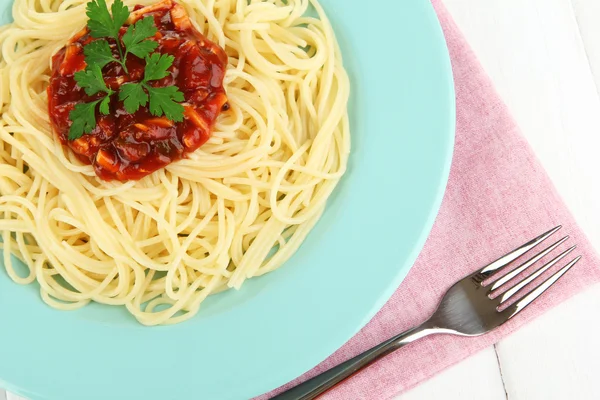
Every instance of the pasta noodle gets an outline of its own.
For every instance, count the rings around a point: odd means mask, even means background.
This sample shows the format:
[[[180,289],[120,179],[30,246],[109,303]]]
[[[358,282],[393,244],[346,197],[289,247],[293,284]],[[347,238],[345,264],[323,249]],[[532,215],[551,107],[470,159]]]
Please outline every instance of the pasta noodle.
[[[49,80],[51,56],[86,23],[85,0],[14,0],[13,23],[0,28],[0,228],[4,266],[9,277],[18,284],[39,284],[41,297],[50,306],[68,311],[93,302],[123,306],[143,325],[178,323],[195,315],[206,296],[230,288],[240,288],[245,279],[265,274],[281,266],[298,248],[324,211],[327,199],[346,170],[350,141],[347,107],[350,85],[332,29],[321,6],[315,0],[181,0],[198,30],[225,49],[229,59],[224,84],[231,110],[219,116],[210,141],[187,157],[138,181],[104,181],[96,177],[92,166],[82,164],[58,139],[49,125],[46,89]],[[27,267],[22,269],[11,258],[12,253]],[[135,0],[127,5],[148,4],[152,2]],[[308,16],[311,7],[319,17]]]

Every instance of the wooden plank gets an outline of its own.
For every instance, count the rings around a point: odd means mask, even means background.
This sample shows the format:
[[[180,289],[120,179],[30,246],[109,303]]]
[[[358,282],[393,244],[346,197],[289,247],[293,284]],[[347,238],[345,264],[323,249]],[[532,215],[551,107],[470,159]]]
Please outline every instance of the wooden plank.
[[[505,393],[501,377],[499,373],[497,356],[493,348],[488,348],[441,373],[425,383],[398,397],[397,400],[418,400],[431,399],[462,400],[483,400],[505,400]]]
[[[596,85],[597,91],[600,92],[600,22],[600,2],[593,0],[572,0],[572,4],[574,13],[579,26],[579,29],[591,69]]]
[[[596,286],[590,290],[559,306],[547,314],[540,317],[536,322],[525,327],[498,344],[498,351],[508,395],[511,400],[587,399],[600,399],[600,387],[597,383],[600,370],[600,346],[598,342],[598,324],[596,316],[600,305],[600,289]]]

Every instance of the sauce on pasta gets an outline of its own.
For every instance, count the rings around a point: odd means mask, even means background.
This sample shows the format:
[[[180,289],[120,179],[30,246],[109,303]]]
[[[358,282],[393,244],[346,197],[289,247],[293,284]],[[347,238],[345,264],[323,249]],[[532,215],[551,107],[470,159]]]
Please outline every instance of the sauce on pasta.
[[[209,40],[192,26],[184,7],[167,0],[151,6],[135,6],[128,23],[132,24],[145,16],[153,16],[158,31],[152,40],[158,41],[157,53],[173,55],[174,59],[168,76],[151,84],[156,87],[177,86],[184,95],[184,122],[175,122],[163,116],[157,118],[151,114],[148,104],[132,114],[126,111],[123,104],[116,96],[110,101],[110,114],[104,115],[96,110],[97,125],[92,132],[74,140],[68,140],[68,131],[72,122],[68,117],[76,104],[96,100],[100,95],[88,96],[74,79],[74,74],[86,67],[83,51],[83,46],[95,40],[89,33],[87,27],[70,39],[69,43],[54,56],[52,62],[52,73],[48,90],[50,121],[62,144],[69,146],[82,162],[93,165],[97,175],[104,180],[137,180],[196,150],[209,139],[214,123],[221,110],[228,108],[223,82],[228,57],[222,48]],[[107,87],[116,91],[125,83],[139,81],[143,78],[145,61],[130,53],[126,58],[127,74],[117,62],[108,63],[102,70]],[[110,48],[116,57],[118,50],[114,40],[109,38]],[[127,31],[125,26],[120,29],[120,37]]]

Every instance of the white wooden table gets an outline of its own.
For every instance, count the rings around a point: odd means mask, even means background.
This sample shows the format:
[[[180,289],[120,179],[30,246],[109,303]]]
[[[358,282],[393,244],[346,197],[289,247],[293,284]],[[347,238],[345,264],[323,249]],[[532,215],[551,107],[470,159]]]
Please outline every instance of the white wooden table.
[[[463,31],[542,162],[577,219],[596,247],[600,249],[600,102],[600,0],[443,0]],[[546,314],[503,341],[448,370],[399,398],[403,400],[451,399],[470,400],[560,400],[564,399],[585,400],[600,399],[600,386],[597,379],[600,374],[600,343],[597,338],[600,325],[600,286],[595,286]],[[19,400],[17,396],[5,395],[0,389],[0,400]]]

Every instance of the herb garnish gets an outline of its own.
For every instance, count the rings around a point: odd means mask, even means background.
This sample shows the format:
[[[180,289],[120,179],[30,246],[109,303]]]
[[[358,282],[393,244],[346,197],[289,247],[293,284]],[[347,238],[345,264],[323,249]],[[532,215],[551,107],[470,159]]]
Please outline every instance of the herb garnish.
[[[119,95],[119,99],[124,101],[125,110],[129,113],[133,113],[137,111],[140,106],[145,106],[149,100],[149,106],[150,112],[154,115],[163,115],[172,120],[178,122],[182,122],[184,109],[182,105],[176,102],[185,100],[183,95],[176,86],[160,87],[153,87],[148,84],[149,81],[162,79],[168,75],[167,69],[173,64],[174,56],[155,53],[146,58],[146,66],[143,80],[138,83],[129,83],[122,86]],[[147,95],[144,89],[149,93]]]
[[[102,75],[102,68],[113,61],[120,64],[124,72],[129,74],[126,63],[129,53],[146,60],[143,81],[136,83],[128,83],[119,88],[119,99],[124,101],[125,111],[132,113],[149,103],[150,112],[157,117],[163,115],[176,122],[182,122],[184,109],[180,102],[184,100],[184,96],[177,86],[153,87],[148,83],[166,77],[169,73],[168,69],[173,63],[175,57],[152,52],[158,47],[158,43],[148,39],[154,36],[157,31],[153,17],[148,16],[129,26],[121,39],[118,34],[131,13],[121,0],[116,0],[112,5],[110,14],[105,0],[93,0],[87,4],[88,28],[92,37],[98,39],[84,46],[86,69],[75,74],[74,78],[79,86],[90,96],[103,92],[105,96],[88,103],[78,103],[68,116],[72,122],[69,132],[69,141],[79,138],[85,133],[91,133],[96,125],[96,105],[101,113],[108,116],[111,96],[116,92],[107,86]],[[115,40],[119,57],[114,56],[108,41],[103,38],[110,38]]]

